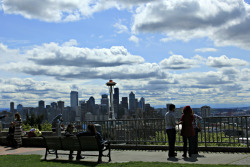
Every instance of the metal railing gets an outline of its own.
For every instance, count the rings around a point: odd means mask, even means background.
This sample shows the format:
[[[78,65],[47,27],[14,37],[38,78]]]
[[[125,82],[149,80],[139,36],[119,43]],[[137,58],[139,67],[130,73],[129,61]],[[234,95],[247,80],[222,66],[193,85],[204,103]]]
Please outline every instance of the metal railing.
[[[165,128],[165,119],[133,119],[129,120],[117,120],[95,121],[81,122],[80,124],[86,125],[90,123],[99,124],[100,126],[96,128],[100,131],[104,139],[108,140],[113,143],[118,143],[142,145],[153,144],[160,145],[164,145],[168,142],[166,133]],[[202,143],[206,146],[233,146],[248,147],[249,149],[250,141],[249,135],[250,131],[249,127],[250,125],[250,116],[239,116],[235,117],[213,117],[203,118],[202,125],[202,129],[199,133],[198,142]],[[177,125],[176,143],[179,144],[183,143],[182,138],[180,134],[181,129],[181,125]],[[179,121],[179,119],[176,120]]]

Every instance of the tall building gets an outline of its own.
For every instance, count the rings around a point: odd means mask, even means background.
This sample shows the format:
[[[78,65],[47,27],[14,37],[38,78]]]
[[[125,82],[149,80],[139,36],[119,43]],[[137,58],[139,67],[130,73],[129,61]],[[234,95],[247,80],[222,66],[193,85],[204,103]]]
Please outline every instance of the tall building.
[[[76,91],[71,91],[70,96],[70,105],[72,113],[75,113],[75,121],[80,121],[80,113],[78,111],[78,92]]]
[[[116,118],[117,118],[117,114],[119,110],[119,88],[114,88],[114,96],[113,94],[114,100],[113,98],[114,102],[113,100],[114,104],[114,113]]]
[[[63,113],[64,109],[64,101],[59,101],[57,102],[58,106],[58,109],[61,114]]]
[[[109,110],[109,102],[108,95],[107,94],[103,94],[101,100],[101,109],[100,113],[101,115],[105,115],[108,114]]]
[[[128,97],[122,97],[122,102],[121,100],[122,108],[126,108],[124,109],[128,110]]]
[[[44,109],[45,107],[45,102],[42,100],[41,99],[38,103],[39,110],[40,109]]]
[[[142,96],[138,104],[138,108],[140,108],[144,113],[145,109],[145,100]]]
[[[51,105],[52,110],[53,109],[57,109],[57,103],[56,102],[52,102]]]
[[[70,96],[70,106],[72,109],[76,109],[78,105],[78,92],[76,91],[71,91]]]
[[[14,111],[15,113],[14,108],[14,102],[10,102],[10,112],[13,116],[14,119]]]
[[[92,95],[87,102],[87,111],[91,113],[92,114],[96,114],[95,107],[95,99]]]
[[[209,117],[210,116],[210,112],[211,108],[210,107],[205,105],[206,106],[202,106],[201,109],[201,116],[204,117]]]
[[[17,112],[19,112],[19,113],[23,111],[23,107],[22,104],[18,104],[17,107]]]
[[[130,114],[134,114],[136,110],[136,106],[135,95],[132,91],[129,95],[129,108]]]

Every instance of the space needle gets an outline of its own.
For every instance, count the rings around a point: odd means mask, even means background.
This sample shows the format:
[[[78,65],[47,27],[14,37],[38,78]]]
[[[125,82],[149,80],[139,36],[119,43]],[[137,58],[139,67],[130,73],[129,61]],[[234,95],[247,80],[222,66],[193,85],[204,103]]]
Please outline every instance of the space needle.
[[[108,118],[111,120],[115,120],[114,108],[113,99],[113,88],[116,84],[117,83],[113,82],[113,80],[108,80],[110,81],[105,84],[109,87],[110,97],[110,104]]]

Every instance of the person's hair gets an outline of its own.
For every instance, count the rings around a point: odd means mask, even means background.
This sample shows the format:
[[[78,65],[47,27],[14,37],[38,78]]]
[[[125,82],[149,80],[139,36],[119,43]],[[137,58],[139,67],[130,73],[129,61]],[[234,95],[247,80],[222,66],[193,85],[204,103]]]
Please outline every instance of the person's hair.
[[[73,124],[69,124],[67,127],[66,131],[69,132],[73,132],[74,125]]]
[[[15,118],[17,121],[21,121],[21,116],[18,112],[16,113],[15,114]]]
[[[13,123],[12,121],[10,125],[14,125],[14,121]]]
[[[95,134],[97,133],[96,129],[94,124],[88,124],[87,129],[88,132]]]
[[[174,104],[170,104],[169,106],[169,110],[172,111],[175,109],[175,105]]]
[[[183,110],[183,114],[186,115],[192,115],[193,113],[192,108],[189,106],[185,106]]]

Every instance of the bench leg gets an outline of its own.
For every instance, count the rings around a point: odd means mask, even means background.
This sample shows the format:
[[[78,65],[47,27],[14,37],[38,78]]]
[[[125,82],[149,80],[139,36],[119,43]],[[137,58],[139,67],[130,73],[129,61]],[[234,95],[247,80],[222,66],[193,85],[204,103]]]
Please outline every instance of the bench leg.
[[[58,158],[57,150],[55,150],[56,158]]]
[[[111,153],[110,144],[109,146],[108,155],[109,159],[109,163],[111,160]]]
[[[99,149],[98,164],[99,163],[103,162],[102,161],[102,149]]]
[[[46,161],[48,149],[46,148],[45,156],[44,158]]]

